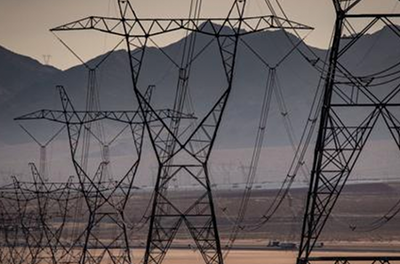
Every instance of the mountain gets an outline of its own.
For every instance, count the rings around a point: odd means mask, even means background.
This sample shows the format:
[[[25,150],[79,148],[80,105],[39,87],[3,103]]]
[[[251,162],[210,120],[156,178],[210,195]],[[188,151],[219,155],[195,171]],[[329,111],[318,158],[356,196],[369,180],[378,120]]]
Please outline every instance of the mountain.
[[[49,79],[52,76],[61,71],[51,66],[43,65],[37,61],[26,56],[20,55],[10,51],[0,46],[0,105],[2,105],[8,101],[13,100],[17,94],[25,90],[38,84],[40,81]]]
[[[258,167],[257,182],[270,181],[280,184],[293,158],[293,149],[287,135],[288,125],[284,122],[290,118],[295,136],[299,139],[306,122],[321,74],[308,62],[313,60],[312,52],[323,59],[328,51],[307,46],[296,37],[278,30],[246,36],[245,42],[240,42],[234,84],[217,138],[214,152],[210,160],[213,179],[220,184],[228,177],[234,182],[242,182],[251,158],[256,133],[259,128],[259,118],[268,75],[267,67],[247,48],[246,44],[250,45],[271,67],[275,67],[279,85],[287,110],[282,113],[282,102],[278,103],[276,96],[272,97],[261,162]],[[0,63],[10,67],[2,67],[0,71],[0,83],[8,82],[8,86],[2,86],[2,93],[7,95],[0,104],[0,175],[7,177],[12,174],[31,175],[26,164],[33,161],[39,164],[39,148],[12,118],[40,109],[62,109],[55,86],[63,84],[78,111],[85,108],[85,102],[88,70],[82,65],[61,71],[3,49],[0,58]],[[148,47],[139,82],[140,90],[145,90],[148,85],[157,85],[151,102],[156,108],[172,107],[179,71],[171,60],[179,61],[180,49],[185,39],[162,48]],[[362,36],[358,44],[340,57],[349,70],[360,76],[386,68],[397,63],[400,56],[400,45],[396,45],[398,39],[388,27],[374,33]],[[190,80],[191,102],[199,119],[210,109],[226,86],[218,48],[214,40],[193,63]],[[99,93],[102,109],[122,109],[133,110],[138,108],[132,89],[127,53],[123,50],[117,50],[97,70]],[[399,171],[398,150],[386,128],[381,130],[376,129],[353,173],[356,179],[392,178]],[[68,141],[58,140],[48,147],[49,175],[60,181],[73,170],[68,151]],[[127,172],[123,168],[131,166],[132,143],[128,131],[126,135],[110,147],[114,175]],[[149,185],[156,170],[152,150],[145,147],[137,185]],[[21,122],[44,144],[60,126],[43,121],[39,122]],[[90,157],[95,171],[100,152],[97,142],[93,139],[93,148]],[[203,50],[210,40],[207,36],[198,35],[195,53]],[[299,43],[298,48],[305,53],[306,59],[295,50],[276,68],[276,63],[294,48],[292,43]],[[104,58],[105,54],[86,62],[93,67]],[[312,163],[312,145],[305,159],[307,166]],[[379,98],[385,94],[384,86],[373,91]],[[394,67],[388,78],[396,77],[398,67]],[[350,120],[357,118],[358,111],[346,116]],[[352,40],[344,38],[343,45]],[[114,127],[104,127],[106,132]],[[114,134],[108,133],[109,140]],[[181,184],[191,185],[189,181]]]
[[[77,109],[84,109],[88,70],[81,64],[65,71],[52,70],[50,75],[33,77],[35,81],[30,83],[19,83],[19,77],[13,80],[23,88],[15,91],[15,95],[4,102],[0,106],[0,122],[9,129],[0,131],[0,140],[9,143],[20,143],[21,129],[14,124],[12,118],[38,109],[60,107],[55,89],[56,85],[61,84],[65,86]],[[233,91],[224,120],[223,127],[231,132],[228,138],[221,136],[219,141],[223,147],[233,147],[248,146],[252,144],[253,138],[252,134],[256,131],[261,102],[265,87],[267,70],[245,45],[241,44],[239,48],[237,67]],[[215,40],[195,61],[191,70],[190,89],[196,112],[199,116],[204,115],[215,102],[219,93],[227,86],[217,46]],[[136,109],[137,105],[133,94],[126,51],[118,50],[110,56],[97,72],[102,109]],[[278,73],[288,98],[288,104],[293,105],[292,111],[306,113],[308,109],[299,111],[310,104],[312,99],[318,78],[318,73],[295,51],[279,69]],[[146,58],[143,65],[139,85],[143,90],[149,85],[155,84],[157,88],[152,102],[159,108],[167,107],[171,108],[179,72],[172,62],[156,48],[148,48]],[[292,49],[292,45],[285,34],[281,30],[256,34],[246,38],[246,42],[269,61],[276,63],[284,54]],[[179,63],[180,48],[185,40],[184,39],[163,48],[163,52],[168,54]],[[197,35],[196,53],[209,43],[210,38],[203,35]],[[88,62],[88,65],[94,65],[106,55],[102,55]],[[298,117],[295,126],[301,126],[306,117]],[[47,66],[37,65],[36,69],[40,72],[47,70]],[[317,53],[322,55],[324,51],[313,49]],[[243,135],[243,139],[238,140],[234,137]],[[298,41],[294,36],[290,36],[294,42]],[[288,76],[287,72],[292,72],[294,76]],[[300,85],[299,76],[304,82]],[[272,111],[278,112],[276,106]],[[5,74],[0,70],[0,76]]]
[[[65,86],[77,109],[84,109],[88,70],[82,65],[63,71],[44,65],[30,59],[2,49],[0,53],[1,92],[6,95],[0,104],[0,122],[4,128],[0,132],[0,140],[9,144],[21,143],[21,129],[16,126],[11,118],[43,108],[61,108],[54,86],[61,84]],[[236,73],[233,90],[226,111],[217,142],[218,148],[232,148],[251,147],[258,127],[258,121],[268,73],[267,69],[246,45],[250,45],[264,59],[273,66],[294,47],[292,43],[299,43],[299,39],[293,35],[277,30],[248,35],[239,46]],[[295,51],[275,69],[288,112],[287,116],[291,118],[295,134],[299,137],[306,121],[319,79],[319,74],[299,52]],[[162,48],[162,52],[156,48],[149,48],[142,68],[139,86],[144,91],[148,85],[156,85],[153,103],[157,108],[172,107],[179,71],[165,54],[179,63],[180,49],[185,39]],[[215,102],[218,95],[226,86],[219,53],[215,40],[194,62],[191,71],[190,84],[191,96],[196,114],[202,117]],[[112,53],[97,71],[102,109],[136,109],[137,105],[133,94],[126,51],[119,50]],[[369,73],[370,65],[378,66],[393,62],[400,57],[400,47],[394,44],[393,34],[386,27],[379,31],[362,37],[357,48],[344,55],[349,67],[361,73],[365,72]],[[281,114],[277,100],[273,99],[268,122],[267,143],[274,145],[289,145],[283,121],[286,113]],[[302,41],[297,47],[312,58],[310,51],[324,59],[326,51],[307,46]],[[204,35],[198,35],[195,53],[202,50],[211,39]],[[104,58],[105,54],[88,61],[87,65],[95,65]],[[382,56],[389,48],[392,52],[390,56]]]

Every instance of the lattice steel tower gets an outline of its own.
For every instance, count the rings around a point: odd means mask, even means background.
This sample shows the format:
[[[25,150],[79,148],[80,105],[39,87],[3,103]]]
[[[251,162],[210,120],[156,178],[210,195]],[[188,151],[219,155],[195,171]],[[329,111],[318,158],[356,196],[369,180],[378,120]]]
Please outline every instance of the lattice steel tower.
[[[89,263],[99,263],[108,258],[114,263],[132,263],[132,248],[129,237],[131,231],[127,224],[126,208],[134,187],[134,182],[141,156],[144,130],[144,121],[140,111],[76,111],[63,86],[58,86],[63,110],[52,110],[44,109],[18,117],[16,120],[45,120],[65,124],[67,129],[72,160],[79,182],[79,190],[84,200],[88,213],[87,224],[81,233],[71,240],[66,254],[59,256],[58,260],[84,264]],[[124,124],[130,128],[135,154],[132,166],[121,176],[112,180],[108,179],[104,174],[106,164],[101,162],[93,176],[89,173],[79,156],[79,150],[84,147],[82,142],[83,132],[88,124],[102,121],[108,120]],[[191,116],[183,116],[168,109],[154,110],[158,117],[163,120],[178,117],[182,119],[191,118]],[[105,239],[103,233],[104,224],[109,228],[116,229]],[[144,96],[149,102],[154,86],[149,86]],[[154,121],[150,118],[146,121],[150,123]]]
[[[68,253],[66,251],[67,244],[65,240],[68,236],[68,228],[69,214],[76,205],[80,197],[79,184],[73,182],[71,177],[64,183],[47,182],[39,173],[35,165],[31,163],[32,181],[22,181],[12,175],[12,183],[4,186],[0,186],[0,236],[1,240],[0,257],[0,262],[5,264],[28,263],[44,263],[52,264],[59,263],[60,257]]]
[[[130,64],[133,89],[139,104],[159,166],[152,207],[144,263],[161,263],[181,227],[185,226],[189,232],[203,258],[205,263],[223,263],[220,243],[208,169],[208,162],[228,99],[232,89],[239,38],[249,34],[273,28],[292,29],[310,29],[309,27],[272,15],[265,16],[243,17],[246,5],[246,0],[234,0],[227,17],[214,19],[193,18],[173,19],[142,19],[137,16],[129,1],[118,1],[121,18],[94,17],[92,16],[53,29],[53,31],[65,31],[91,29],[124,37],[126,40]],[[226,85],[218,96],[216,101],[204,116],[187,127],[183,127],[180,116],[173,116],[171,122],[166,123],[154,109],[153,105],[146,99],[138,82],[148,43],[154,36],[182,30],[208,36],[216,41],[221,59]],[[194,180],[198,185],[200,190],[195,192],[183,202],[179,202],[168,194],[167,190],[170,182],[179,177]],[[174,108],[175,112],[180,112],[185,99],[187,83],[190,74],[187,66],[179,68],[179,77]]]
[[[359,75],[349,64],[346,55],[355,51],[357,42],[369,31],[373,30],[377,24],[382,23],[396,36],[400,38],[400,31],[393,21],[400,18],[400,14],[363,14],[357,13],[357,8],[364,1],[360,0],[333,0],[336,13],[336,18],[334,34],[325,80],[323,103],[311,177],[297,263],[310,263],[314,261],[331,261],[335,263],[348,263],[353,261],[376,262],[387,263],[393,260],[400,260],[400,258],[383,256],[371,257],[318,257],[310,256],[323,229],[348,179],[374,128],[382,121],[390,132],[396,144],[400,147],[400,88],[398,74],[398,61],[384,70],[370,68],[376,72],[372,74]]]

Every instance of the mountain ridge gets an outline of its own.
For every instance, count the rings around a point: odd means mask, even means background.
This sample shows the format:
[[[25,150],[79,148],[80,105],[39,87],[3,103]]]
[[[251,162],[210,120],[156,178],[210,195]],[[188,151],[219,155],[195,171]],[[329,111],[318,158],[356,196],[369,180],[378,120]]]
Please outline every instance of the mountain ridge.
[[[17,93],[34,84],[37,79],[49,78],[52,75],[60,71],[60,70],[52,66],[44,65],[38,61],[27,56],[11,51],[0,45],[0,71],[1,75],[0,82],[0,104],[1,104],[10,99]]]
[[[232,95],[228,104],[218,139],[217,145],[222,148],[235,147],[250,147],[253,143],[253,135],[256,130],[261,106],[261,101],[265,88],[267,69],[245,45],[240,45],[238,52],[238,60]],[[0,131],[0,141],[12,144],[20,142],[18,128],[12,121],[13,117],[44,108],[60,107],[54,86],[61,84],[65,86],[77,109],[84,109],[87,80],[87,69],[82,65],[77,65],[63,71],[46,69],[51,73],[43,77],[39,76],[35,82],[27,83],[22,89],[17,89],[14,96],[0,103],[0,121],[9,131]],[[295,50],[277,70],[289,112],[292,117],[294,127],[298,128],[299,135],[307,119],[309,108],[314,96],[319,78],[319,73]],[[121,49],[114,52],[98,70],[100,97],[103,109],[119,110],[124,109],[134,110],[138,107],[132,89],[127,55],[125,50]],[[215,101],[215,96],[224,86],[223,71],[211,69],[208,65],[220,65],[220,60],[216,44],[212,43],[209,48],[196,61],[193,67],[194,74],[190,78],[192,97],[195,101],[196,111],[200,116],[205,113]],[[149,47],[138,85],[143,90],[149,85],[157,85],[153,103],[157,108],[171,107],[178,77],[178,72],[173,63],[154,47]],[[291,34],[287,35],[280,30],[252,34],[245,40],[272,65],[293,48],[288,36],[294,44],[301,40]],[[383,59],[371,52],[376,48],[393,47],[392,39],[387,36],[386,27],[380,31],[366,35],[360,48],[356,53],[369,53],[374,55],[363,59],[363,63],[381,64]],[[170,54],[172,58],[179,58],[179,48],[184,39],[161,48],[164,52]],[[271,142],[281,142],[277,144],[289,144],[288,140],[282,141],[283,128],[270,131]],[[282,123],[280,112],[275,101],[271,107],[271,124]],[[322,59],[327,51],[312,47],[302,42],[297,47],[304,50],[310,49]],[[207,43],[209,39],[199,35],[198,51]],[[89,66],[100,60],[106,55],[102,54],[88,61]],[[359,61],[349,56],[349,63],[359,67]],[[377,38],[383,40],[378,46],[375,42]],[[393,53],[400,54],[398,47]],[[0,77],[4,74],[0,67]],[[391,61],[397,57],[392,55]],[[360,70],[365,70],[362,64]],[[22,87],[24,83],[17,84]]]

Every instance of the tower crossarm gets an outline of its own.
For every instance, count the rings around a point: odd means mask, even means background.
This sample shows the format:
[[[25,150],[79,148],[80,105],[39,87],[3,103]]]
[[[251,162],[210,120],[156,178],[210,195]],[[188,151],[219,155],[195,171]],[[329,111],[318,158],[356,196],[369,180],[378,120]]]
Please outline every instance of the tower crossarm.
[[[68,199],[79,199],[81,191],[81,187],[78,182],[72,182],[70,179],[66,182],[46,182],[40,184],[41,189],[37,190],[38,183],[30,181],[20,181],[15,179],[14,183],[2,186],[0,188],[0,199],[18,200],[14,193],[18,190],[20,192],[25,194],[25,200],[34,200],[37,195],[44,195],[51,199],[60,201]]]
[[[26,120],[37,120],[42,119],[65,124],[66,123],[73,125],[86,124],[102,120],[111,120],[128,124],[139,124],[143,123],[142,119],[139,111],[70,111],[54,110],[42,109],[13,119],[17,121]],[[176,111],[169,109],[161,109],[154,112],[156,113],[149,113],[148,122],[154,121],[158,118],[167,119],[179,116],[183,119],[194,119],[193,115],[190,114],[178,113]]]
[[[123,37],[127,36],[124,30],[123,25],[127,26],[129,34],[128,37],[136,37],[140,38],[151,37],[180,30],[185,30],[218,37],[233,37],[238,35],[245,35],[253,33],[260,32],[270,29],[285,29],[308,30],[314,29],[306,25],[273,15],[259,16],[247,17],[242,19],[238,18],[205,18],[191,19],[175,18],[171,19],[167,18],[134,18],[130,19],[126,18],[122,19],[116,18],[93,16],[88,17],[72,22],[51,29],[52,32],[67,31],[94,30],[112,34]],[[242,21],[242,30],[238,33],[233,29],[237,27],[240,21]]]
[[[359,19],[368,18],[380,18],[378,19],[387,18],[400,18],[400,14],[392,13],[373,13],[355,14],[349,13],[348,15],[347,12],[344,16],[347,18],[361,18]]]

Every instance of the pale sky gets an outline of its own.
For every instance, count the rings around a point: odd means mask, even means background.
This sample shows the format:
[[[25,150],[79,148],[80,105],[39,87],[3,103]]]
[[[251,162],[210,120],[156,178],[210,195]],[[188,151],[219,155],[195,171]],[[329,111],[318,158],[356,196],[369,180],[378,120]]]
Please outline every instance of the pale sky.
[[[44,63],[43,55],[51,55],[50,64],[61,69],[65,69],[80,63],[77,59],[72,56],[49,31],[49,29],[90,15],[118,16],[116,0],[0,0],[0,45],[15,52],[32,57]],[[309,44],[321,48],[327,48],[331,34],[334,20],[334,13],[331,0],[281,0],[280,2],[290,19],[316,28],[305,41]],[[81,34],[73,33],[63,33],[59,35],[70,45],[86,60],[105,52],[119,41],[100,33]],[[190,0],[130,0],[139,17],[183,17],[187,16]],[[233,0],[203,0],[202,17],[224,17]],[[397,0],[364,0],[363,9],[372,12],[400,12]],[[259,15],[268,12],[264,0],[248,0],[247,15]],[[160,45],[165,45],[175,39],[158,39]]]

